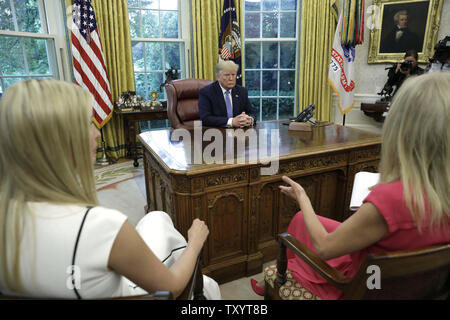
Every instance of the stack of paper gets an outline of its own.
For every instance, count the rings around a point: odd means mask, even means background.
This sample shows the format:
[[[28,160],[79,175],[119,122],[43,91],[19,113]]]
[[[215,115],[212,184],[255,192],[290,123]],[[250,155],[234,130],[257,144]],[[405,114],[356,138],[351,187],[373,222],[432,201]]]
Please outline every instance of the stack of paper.
[[[367,196],[370,192],[370,188],[374,186],[378,183],[380,174],[379,173],[365,172],[361,171],[356,174],[353,186],[351,199],[350,204],[350,211],[357,211],[362,204],[362,202]]]

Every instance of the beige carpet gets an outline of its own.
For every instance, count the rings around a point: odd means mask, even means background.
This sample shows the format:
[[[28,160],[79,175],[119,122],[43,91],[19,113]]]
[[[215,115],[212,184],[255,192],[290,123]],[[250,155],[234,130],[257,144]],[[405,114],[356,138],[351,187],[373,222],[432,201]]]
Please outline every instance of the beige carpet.
[[[116,209],[128,216],[130,222],[135,225],[145,214],[144,208],[146,204],[145,181],[144,172],[141,159],[139,167],[135,168],[132,160],[97,168],[94,171],[100,205],[110,208]],[[243,278],[223,284],[220,287],[223,300],[263,300],[263,297],[256,295],[253,291],[250,284],[250,278]],[[262,273],[252,276],[259,281],[262,279]]]

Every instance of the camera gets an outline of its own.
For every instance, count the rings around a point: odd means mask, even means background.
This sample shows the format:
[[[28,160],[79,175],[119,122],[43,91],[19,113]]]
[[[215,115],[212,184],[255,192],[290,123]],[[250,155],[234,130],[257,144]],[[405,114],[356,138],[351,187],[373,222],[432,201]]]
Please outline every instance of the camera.
[[[412,68],[412,62],[408,60],[406,60],[402,62],[400,66],[401,71],[406,72],[411,70]]]
[[[437,43],[435,47],[435,51],[433,56],[430,60],[430,62],[434,63],[438,63],[438,62],[443,64],[447,62],[448,59],[450,59],[450,36],[446,36],[445,38]]]

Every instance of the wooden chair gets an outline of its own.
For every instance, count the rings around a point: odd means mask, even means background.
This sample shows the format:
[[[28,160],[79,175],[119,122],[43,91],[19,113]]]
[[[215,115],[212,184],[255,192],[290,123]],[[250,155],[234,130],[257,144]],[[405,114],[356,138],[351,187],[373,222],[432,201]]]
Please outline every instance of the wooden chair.
[[[193,274],[190,279],[187,286],[184,290],[176,300],[207,300],[203,294],[203,276],[201,270],[201,252],[197,259],[197,260]],[[136,296],[132,296],[109,298],[103,300],[173,300],[173,294],[169,291],[157,291],[150,294]],[[42,300],[39,298],[30,298],[26,297],[10,296],[2,295],[0,291],[0,300]]]
[[[278,236],[278,242],[280,246],[280,253],[277,263],[276,279],[272,281],[265,275],[265,299],[282,299],[279,293],[286,281],[287,261],[286,248],[288,248],[295,254],[302,259],[332,285],[344,292],[345,299],[385,299],[389,300],[398,299],[450,299],[450,244],[435,246],[414,250],[392,252],[383,254],[369,254],[362,263],[357,273],[351,280],[332,267],[288,233],[283,233]],[[380,270],[380,279],[381,289],[368,289],[367,280],[374,274],[366,269],[372,265],[378,266]]]

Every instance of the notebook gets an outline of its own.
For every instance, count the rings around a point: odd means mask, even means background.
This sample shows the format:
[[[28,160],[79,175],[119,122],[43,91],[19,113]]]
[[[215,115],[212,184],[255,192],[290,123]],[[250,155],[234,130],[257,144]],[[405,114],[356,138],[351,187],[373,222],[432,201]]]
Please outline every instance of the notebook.
[[[357,211],[362,204],[362,202],[367,196],[370,192],[369,188],[377,184],[378,183],[380,174],[378,173],[367,172],[361,171],[356,174],[355,176],[350,203],[350,211]]]

